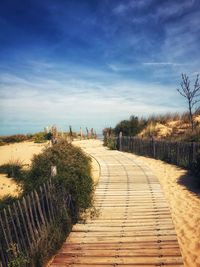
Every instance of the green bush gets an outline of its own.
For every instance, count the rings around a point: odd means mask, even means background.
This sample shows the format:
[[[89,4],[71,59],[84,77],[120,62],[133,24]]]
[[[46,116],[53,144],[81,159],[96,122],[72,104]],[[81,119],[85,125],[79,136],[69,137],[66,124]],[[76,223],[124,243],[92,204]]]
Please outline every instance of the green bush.
[[[142,131],[142,129],[146,126],[147,122],[145,119],[138,119],[138,117],[134,116],[132,116],[128,119],[130,120],[123,120],[118,123],[115,127],[114,130],[115,135],[118,136],[121,131],[124,136],[134,136],[138,134],[138,133]]]
[[[16,244],[11,244],[11,246],[9,250],[9,253],[11,253],[13,258],[8,264],[8,267],[24,267],[29,265],[26,265],[30,263],[30,261],[27,256],[26,257],[23,253],[22,254],[19,250]]]
[[[41,154],[34,156],[31,167],[30,171],[25,175],[23,183],[24,192],[29,192],[36,188],[44,182],[50,178],[51,172],[51,166],[57,166],[57,175],[53,178],[57,181],[68,190],[76,204],[78,210],[83,210],[91,205],[91,195],[93,188],[93,182],[91,176],[91,162],[89,157],[84,154],[80,148],[75,147],[64,140],[63,140],[53,146],[48,148]]]
[[[37,134],[36,132],[33,136],[33,139],[35,143],[43,143],[47,141],[47,140],[51,140],[49,139],[51,135],[51,133],[39,132]]]
[[[109,138],[108,140],[107,138],[107,147],[111,150],[116,150],[116,143],[114,139],[113,138]]]

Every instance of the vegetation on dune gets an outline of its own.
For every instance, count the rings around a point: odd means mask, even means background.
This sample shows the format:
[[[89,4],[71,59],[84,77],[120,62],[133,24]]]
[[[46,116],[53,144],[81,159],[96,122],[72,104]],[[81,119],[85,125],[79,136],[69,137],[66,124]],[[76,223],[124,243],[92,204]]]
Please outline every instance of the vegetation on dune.
[[[28,192],[37,187],[42,183],[46,181],[50,177],[51,173],[51,166],[57,166],[57,174],[54,178],[63,186],[67,189],[72,196],[77,206],[77,208],[81,210],[87,208],[91,203],[91,193],[93,188],[93,184],[91,176],[91,167],[90,158],[84,154],[80,148],[74,146],[66,141],[63,140],[56,144],[52,147],[48,148],[41,154],[35,155],[32,161],[31,168],[27,173],[25,178],[23,182],[23,186],[24,192]]]
[[[188,112],[182,113],[168,113],[164,114],[152,115],[145,119],[145,118],[138,119],[138,118],[133,116],[128,120],[124,120],[120,122],[113,128],[105,128],[103,132],[105,145],[108,145],[109,140],[108,136],[110,137],[114,136],[118,136],[121,131],[123,136],[135,136],[141,138],[151,138],[170,141],[179,141],[196,142],[200,142],[200,111],[196,111],[193,116],[194,118],[194,128],[192,132],[191,126]],[[137,118],[133,120],[131,118]]]
[[[91,177],[91,160],[80,148],[76,147],[64,140],[63,140],[50,147],[45,149],[43,153],[34,156],[30,169],[26,170],[23,169],[23,165],[19,162],[10,162],[9,164],[5,164],[0,167],[0,172],[6,173],[8,176],[12,176],[22,187],[22,194],[17,198],[9,196],[3,198],[0,202],[0,210],[7,207],[10,204],[28,194],[32,191],[39,188],[39,186],[49,179],[51,175],[51,166],[57,166],[57,174],[52,179],[53,183],[55,183],[57,190],[65,190],[71,195],[71,199],[73,203],[73,219],[69,213],[68,215],[61,211],[61,216],[56,219],[53,224],[49,224],[48,229],[45,229],[42,238],[39,242],[38,248],[31,260],[38,267],[43,265],[55,251],[59,249],[66,238],[67,234],[70,232],[73,222],[79,218],[80,213],[92,205],[93,181]],[[20,266],[21,262],[28,260],[21,254],[19,252],[10,264],[10,266]]]
[[[147,124],[147,120],[143,119],[144,118],[139,119],[135,116],[132,116],[128,119],[130,120],[123,120],[118,123],[114,128],[106,128],[103,130],[104,140],[104,145],[109,147],[111,149],[116,149],[115,144],[110,137],[115,136],[119,136],[120,132],[121,133],[125,136],[135,136],[142,131]]]
[[[18,135],[4,136],[0,136],[0,145],[4,145],[12,143],[15,143],[27,141],[32,139],[33,137],[34,136],[30,134],[26,135],[20,134],[16,134]]]
[[[119,135],[120,132],[123,132],[123,135],[128,136],[134,136],[138,134],[145,126],[146,124],[146,120],[144,119],[138,119],[138,117],[134,116],[132,116],[128,119],[130,120],[123,120],[116,125],[113,130],[114,130],[115,135]]]
[[[43,131],[32,134],[19,134],[7,136],[0,136],[0,146],[6,145],[9,144],[22,142],[27,141],[32,141],[36,143],[43,143],[47,141],[47,140],[51,140],[52,136],[52,132],[50,132]],[[59,137],[68,138],[70,137],[75,138],[81,135],[74,132],[58,132],[57,135]]]
[[[0,166],[0,173],[6,173],[8,177],[12,177],[16,182],[20,182],[22,189],[23,195],[24,195],[39,187],[43,183],[50,178],[51,174],[51,166],[57,166],[57,174],[54,178],[58,183],[66,188],[72,196],[77,206],[78,210],[83,210],[91,205],[91,193],[93,189],[93,182],[91,176],[91,165],[90,158],[84,154],[80,148],[76,147],[64,140],[62,140],[53,146],[45,149],[43,153],[33,156],[31,167],[27,170],[23,170],[23,165],[20,161],[6,163]]]

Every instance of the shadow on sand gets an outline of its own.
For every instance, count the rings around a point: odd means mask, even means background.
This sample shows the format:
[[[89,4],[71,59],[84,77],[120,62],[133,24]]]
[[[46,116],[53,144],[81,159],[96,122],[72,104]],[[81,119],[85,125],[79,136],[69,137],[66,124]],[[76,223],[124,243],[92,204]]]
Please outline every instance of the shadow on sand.
[[[188,171],[186,175],[181,176],[181,177],[178,182],[178,184],[179,184],[185,187],[190,191],[195,194],[199,197],[200,197],[200,178],[199,178],[195,176],[189,171]]]

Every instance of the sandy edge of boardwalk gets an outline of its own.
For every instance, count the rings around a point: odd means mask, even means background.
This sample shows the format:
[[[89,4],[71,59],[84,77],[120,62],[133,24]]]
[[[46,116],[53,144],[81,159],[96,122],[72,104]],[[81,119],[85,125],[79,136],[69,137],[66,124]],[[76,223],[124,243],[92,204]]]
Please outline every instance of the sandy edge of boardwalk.
[[[139,160],[144,162],[152,171],[156,175],[159,180],[164,192],[166,198],[169,204],[171,211],[173,220],[177,234],[178,240],[182,254],[185,267],[200,267],[200,197],[191,191],[190,191],[183,185],[179,184],[179,183],[183,176],[185,181],[186,179],[189,185],[193,178],[187,171],[183,169],[170,164],[168,164],[162,161],[140,156],[131,155],[130,153],[126,153],[128,157],[132,156]]]

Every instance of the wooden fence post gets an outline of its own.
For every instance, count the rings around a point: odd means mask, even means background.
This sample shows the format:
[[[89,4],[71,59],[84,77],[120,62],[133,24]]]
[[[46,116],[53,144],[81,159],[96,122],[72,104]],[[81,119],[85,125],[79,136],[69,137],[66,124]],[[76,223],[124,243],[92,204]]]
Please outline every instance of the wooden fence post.
[[[156,151],[154,138],[152,136],[152,140],[153,150],[153,157],[156,158]]]
[[[122,132],[120,132],[119,135],[119,151],[122,151]]]
[[[55,177],[57,174],[57,167],[55,166],[51,166],[51,177]]]
[[[192,151],[193,159],[192,157],[194,163],[196,160],[196,145],[194,141],[192,144]]]

